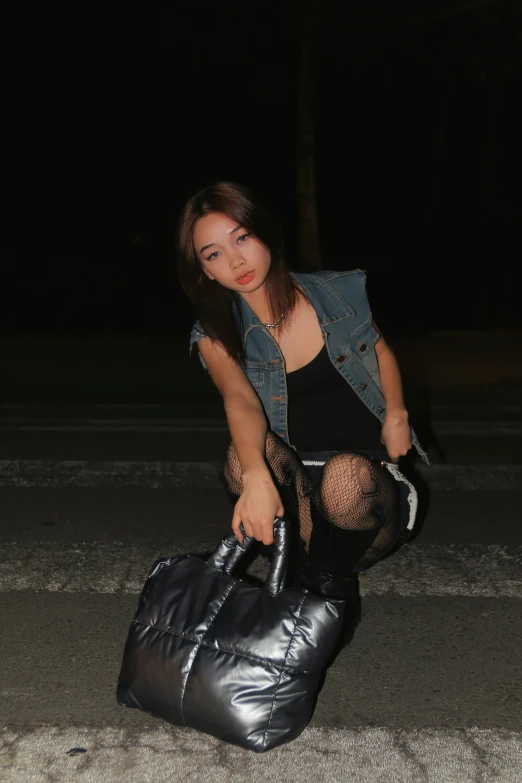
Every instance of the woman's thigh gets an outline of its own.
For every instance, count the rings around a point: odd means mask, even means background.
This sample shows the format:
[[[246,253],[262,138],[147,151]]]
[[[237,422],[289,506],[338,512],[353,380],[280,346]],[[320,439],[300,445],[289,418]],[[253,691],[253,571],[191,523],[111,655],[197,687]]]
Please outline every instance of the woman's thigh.
[[[305,466],[310,473],[313,483],[312,495],[316,506],[330,523],[351,533],[374,530],[375,536],[364,555],[352,567],[357,571],[367,568],[393,549],[398,543],[407,520],[401,512],[399,481],[386,469],[386,464],[361,453],[341,452],[316,452],[302,455]]]

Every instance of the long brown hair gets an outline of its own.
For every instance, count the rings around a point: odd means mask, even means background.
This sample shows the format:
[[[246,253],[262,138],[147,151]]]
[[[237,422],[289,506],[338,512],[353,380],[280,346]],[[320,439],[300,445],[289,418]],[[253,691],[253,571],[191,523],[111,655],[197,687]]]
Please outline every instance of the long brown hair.
[[[178,273],[182,287],[195,309],[204,332],[222,344],[229,355],[242,364],[245,358],[241,337],[234,315],[234,302],[239,305],[239,294],[222,286],[205,275],[193,242],[194,225],[198,219],[212,213],[224,214],[258,239],[270,251],[271,263],[266,281],[268,302],[272,320],[276,321],[287,308],[293,309],[297,300],[297,288],[286,265],[283,235],[279,222],[261,200],[245,186],[232,182],[220,181],[206,187],[188,199],[181,213],[178,236]],[[242,309],[238,306],[235,311],[240,315]]]

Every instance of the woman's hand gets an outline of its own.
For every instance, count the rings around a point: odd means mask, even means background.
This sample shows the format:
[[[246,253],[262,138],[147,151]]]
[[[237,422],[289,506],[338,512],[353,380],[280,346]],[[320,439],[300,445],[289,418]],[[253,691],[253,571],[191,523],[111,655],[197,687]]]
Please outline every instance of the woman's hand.
[[[284,516],[284,509],[278,492],[267,470],[255,470],[242,475],[243,491],[235,506],[232,522],[232,529],[239,541],[243,543],[243,536],[239,528],[242,521],[246,535],[262,542],[267,545],[273,543],[273,528],[275,517]]]
[[[385,420],[381,432],[381,441],[384,445],[392,462],[398,463],[400,457],[405,456],[412,446],[411,437],[411,433],[408,421],[408,414],[406,410],[391,410],[386,413]]]

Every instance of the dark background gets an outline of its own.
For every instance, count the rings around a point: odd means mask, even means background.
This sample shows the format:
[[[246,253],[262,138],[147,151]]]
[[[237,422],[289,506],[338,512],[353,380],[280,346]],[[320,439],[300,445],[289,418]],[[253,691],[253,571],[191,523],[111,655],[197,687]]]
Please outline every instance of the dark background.
[[[3,185],[1,327],[3,333],[123,333],[188,334],[192,315],[175,279],[173,232],[181,204],[193,191],[213,178],[237,179],[257,190],[284,222],[291,266],[299,271],[296,189],[296,99],[302,35],[299,21],[313,3],[301,3],[301,17],[291,1],[181,1],[172,12],[8,9],[2,11],[3,105]],[[521,173],[522,3],[510,1],[359,0],[335,3],[316,27],[316,90],[315,113],[318,216],[324,268],[366,268],[372,305],[378,321],[398,329],[447,330],[518,329],[522,325],[515,278],[521,255],[522,202]]]

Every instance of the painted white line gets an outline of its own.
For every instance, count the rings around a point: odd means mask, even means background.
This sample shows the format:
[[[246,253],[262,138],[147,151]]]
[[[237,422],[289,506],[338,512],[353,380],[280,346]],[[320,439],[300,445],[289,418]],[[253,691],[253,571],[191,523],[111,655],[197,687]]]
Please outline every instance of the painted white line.
[[[169,420],[165,421],[159,420],[139,420],[133,419],[127,421],[123,419],[113,420],[108,419],[96,420],[83,419],[78,421],[74,420],[40,421],[22,420],[20,421],[5,419],[0,422],[0,431],[35,432],[162,432],[174,433],[209,432],[228,433],[227,424],[218,421],[194,422],[183,420],[179,422]]]
[[[189,781],[196,783],[372,783],[490,783],[519,783],[522,766],[522,738],[520,732],[472,728],[462,730],[442,729],[406,730],[386,728],[364,728],[349,730],[310,728],[292,742],[260,755],[236,747],[192,730],[173,727],[158,721],[158,728],[151,728],[146,715],[143,728],[36,727],[25,730],[4,729],[0,732],[4,753],[2,765],[4,783],[67,783],[72,780],[82,783],[126,783],[130,780],[142,783],[178,783]]]
[[[517,423],[515,424],[495,422],[487,423],[479,423],[469,422],[457,424],[444,424],[433,422],[433,429],[434,433],[442,436],[494,437],[492,436],[513,437],[520,437],[522,434],[522,427]]]
[[[0,592],[28,590],[110,594],[139,594],[154,562],[161,557],[187,553],[203,553],[212,551],[218,542],[189,541],[185,539],[162,547],[106,542],[83,542],[65,545],[58,542],[13,542],[0,545]],[[522,547],[470,545],[422,546],[412,542],[360,575],[361,595],[438,596],[456,596],[510,598],[522,598]],[[258,557],[248,571],[254,576],[264,578],[268,567],[268,559]]]
[[[33,418],[45,411],[49,419],[53,413],[55,418],[62,416],[64,412],[80,412],[88,411],[92,413],[92,418],[96,418],[96,413],[109,412],[125,413],[130,417],[137,414],[162,412],[165,418],[175,419],[180,418],[184,415],[191,419],[201,418],[193,415],[199,410],[211,410],[219,414],[223,410],[221,402],[212,402],[191,404],[182,402],[173,404],[165,403],[98,403],[86,401],[73,403],[67,402],[42,402],[4,403],[0,404],[0,415],[8,415],[19,418]],[[472,419],[478,421],[488,417],[502,419],[511,414],[522,414],[522,406],[508,403],[504,404],[497,404],[491,399],[491,404],[483,405],[474,405],[472,398],[466,405],[456,404],[439,404],[435,403],[430,406],[430,411],[434,420],[455,420],[458,413],[462,420]]]
[[[137,486],[156,488],[170,487],[221,488],[218,479],[221,462],[198,461],[114,460],[80,460],[58,459],[37,460],[27,459],[0,460],[0,486],[23,487],[79,487],[110,486],[114,487]],[[432,490],[495,491],[520,490],[522,486],[522,464],[489,464],[477,465],[435,464],[428,466],[419,463],[414,470],[418,475]]]
[[[500,545],[426,545],[407,544],[392,555],[361,574],[360,585],[362,595],[386,595],[421,596],[425,595],[442,596],[501,597],[522,598],[522,546],[515,547]]]
[[[142,432],[188,433],[197,432],[228,433],[227,421],[213,419],[161,418],[123,418],[77,418],[5,417],[0,419],[0,431],[11,432]],[[519,437],[522,433],[519,421],[499,420],[465,420],[457,421],[433,420],[432,426],[435,433],[447,435],[466,435],[471,437],[490,436]]]

